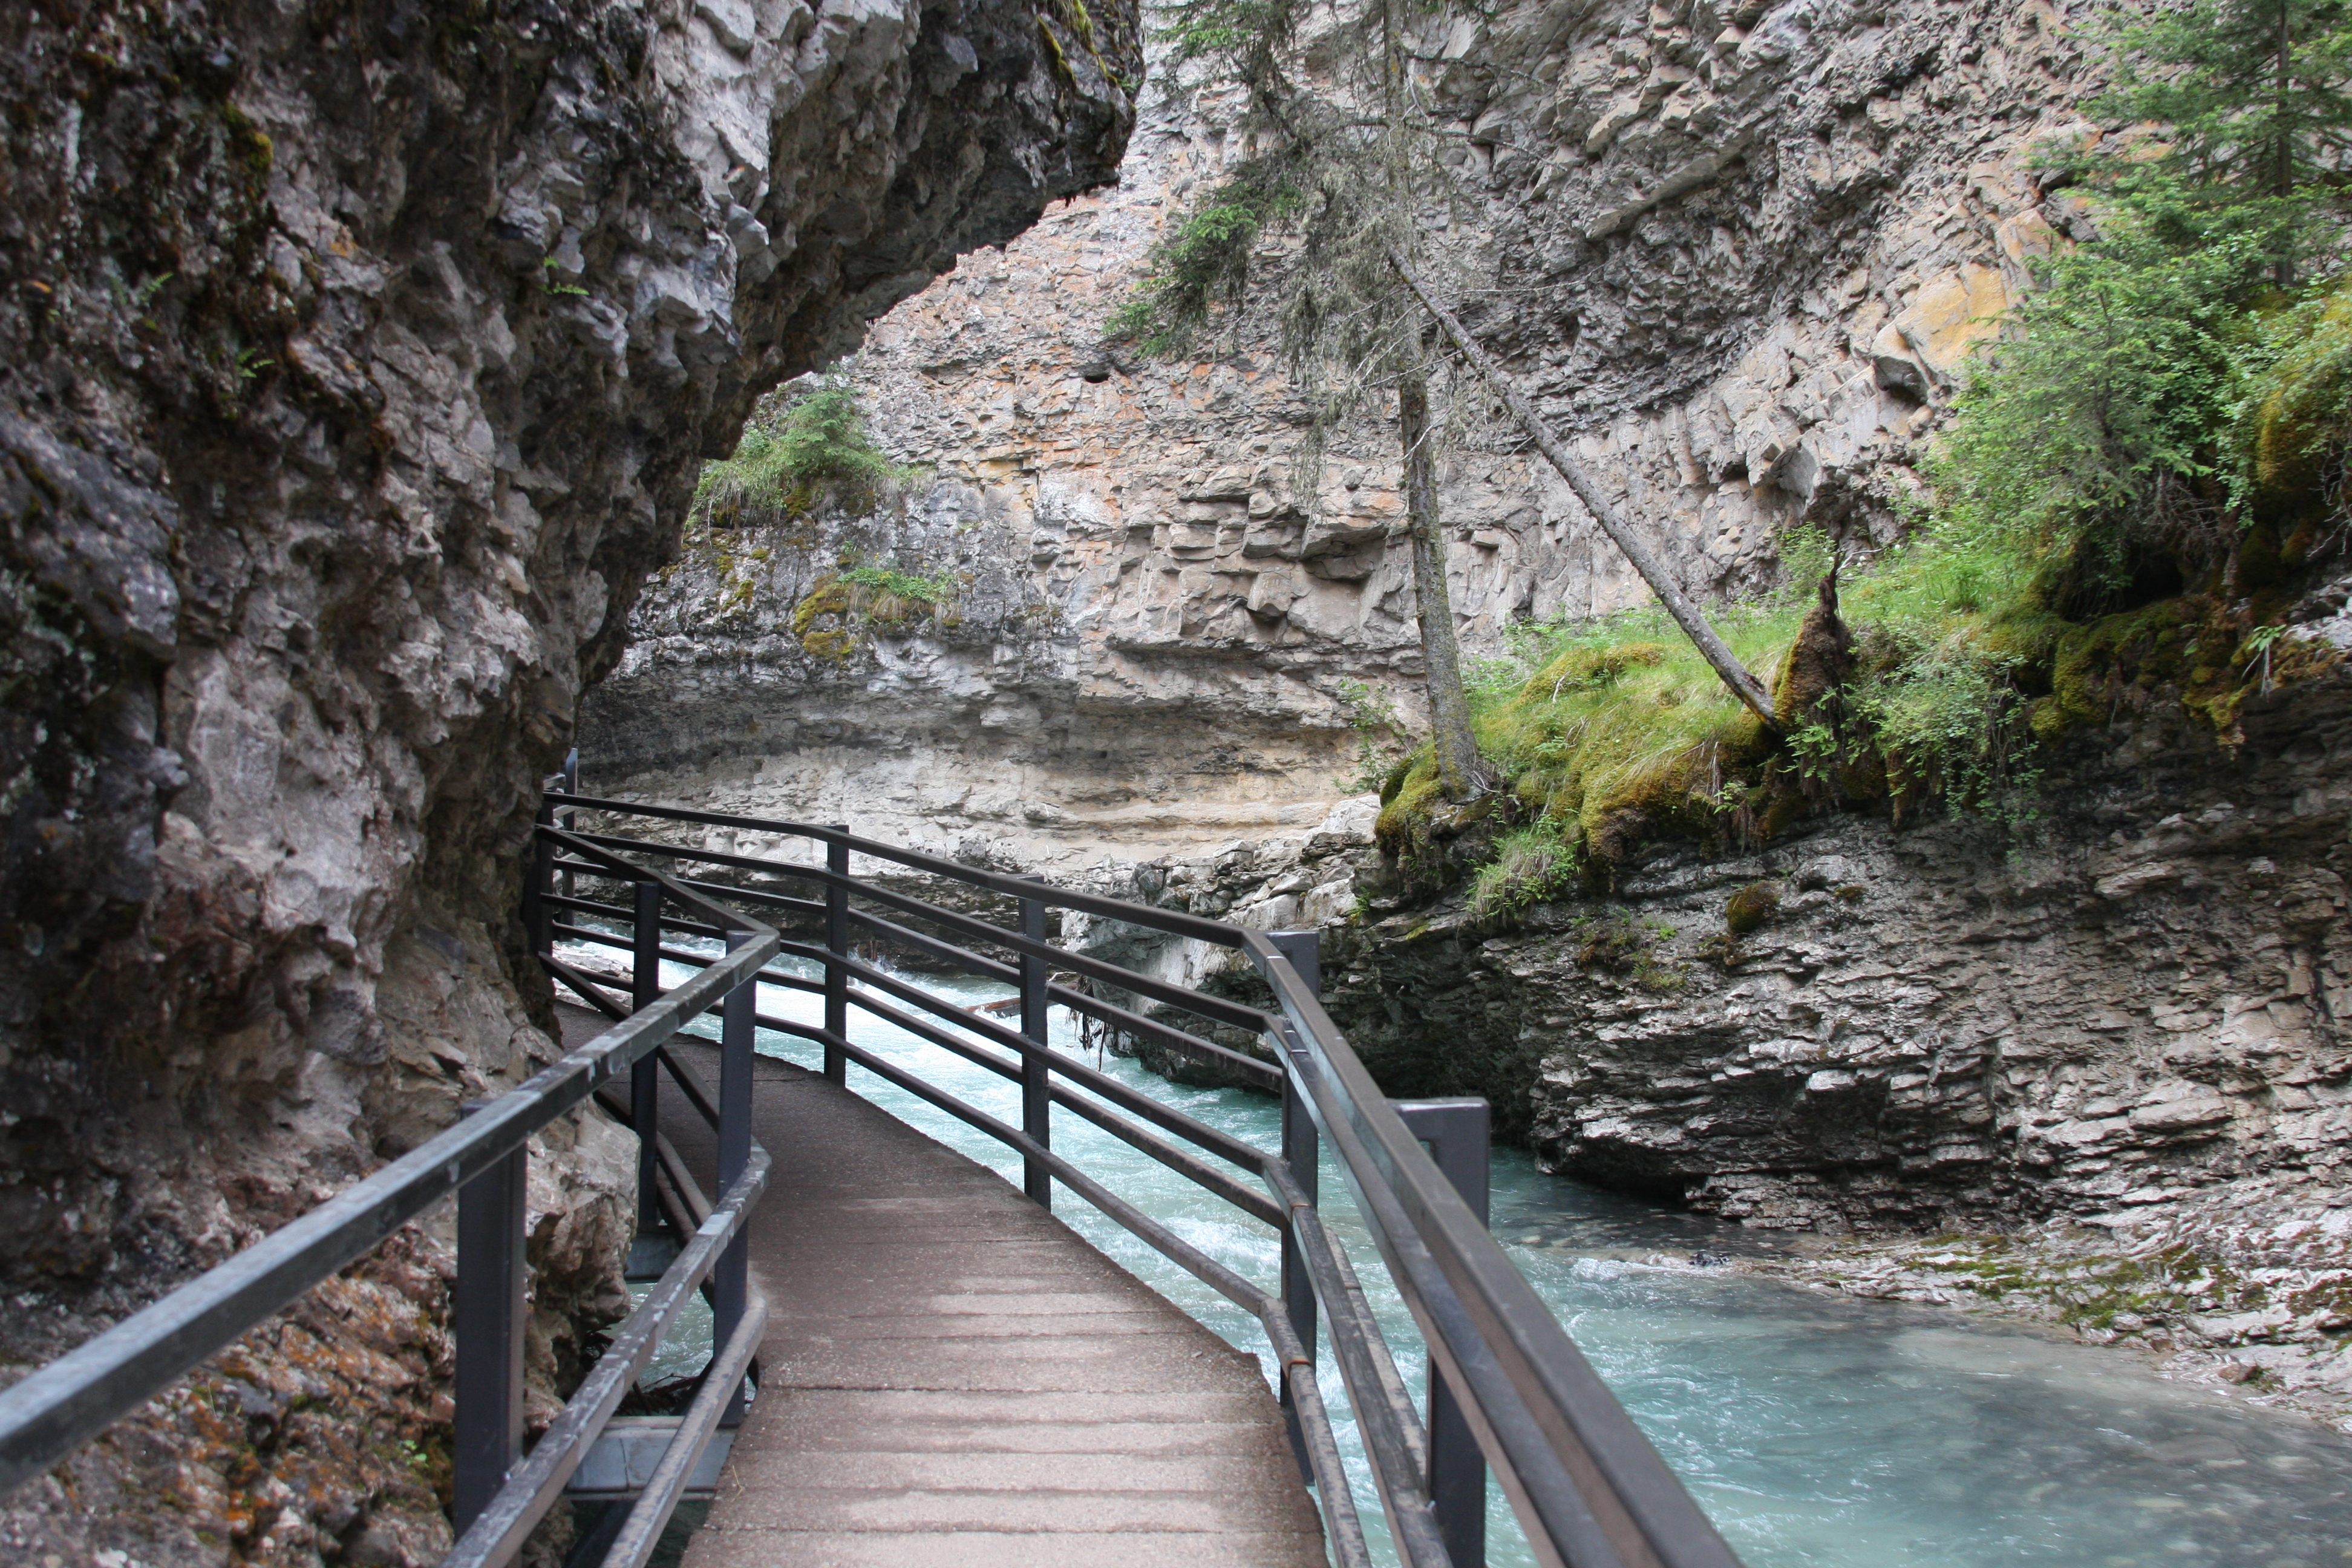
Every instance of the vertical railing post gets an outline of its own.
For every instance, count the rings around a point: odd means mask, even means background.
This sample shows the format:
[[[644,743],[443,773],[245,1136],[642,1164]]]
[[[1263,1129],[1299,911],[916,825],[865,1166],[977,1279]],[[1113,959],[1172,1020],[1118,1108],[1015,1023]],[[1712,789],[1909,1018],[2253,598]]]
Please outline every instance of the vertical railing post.
[[[825,1029],[835,1037],[824,1045],[824,1076],[836,1085],[845,1084],[846,1056],[838,1041],[845,1040],[847,1026],[847,971],[839,961],[849,953],[848,889],[844,882],[836,879],[826,886],[826,946],[835,961],[827,963],[825,979]],[[827,847],[827,868],[837,879],[846,879],[850,867],[850,852],[846,842],[830,841]],[[847,824],[834,825],[838,832],[847,834]]]
[[[1432,1359],[1429,1367],[1428,1414],[1428,1493],[1439,1532],[1455,1568],[1485,1563],[1486,1484],[1485,1462],[1460,1401]],[[1433,1160],[1482,1225],[1488,1223],[1490,1184],[1490,1109],[1482,1098],[1391,1102],[1411,1133],[1430,1145]]]
[[[1024,1053],[1022,1078],[1023,1131],[1041,1147],[1051,1147],[1051,1065],[1048,1051],[1048,991],[1050,973],[1045,958],[1024,952],[1019,962],[1022,1033],[1034,1047]],[[1045,1208],[1051,1209],[1052,1184],[1049,1168],[1034,1156],[1024,1156],[1024,1181],[1025,1195]],[[1024,897],[1021,900],[1022,934],[1031,942],[1043,943],[1046,935],[1046,907],[1041,900]],[[1027,877],[1023,880],[1043,882],[1043,877]]]
[[[757,978],[750,977],[726,994],[721,1009],[721,1051],[716,1197],[725,1194],[748,1167],[751,1145],[751,1109],[757,996]],[[713,1345],[726,1345],[741,1320],[748,1304],[748,1230],[740,1228],[720,1256],[712,1274]],[[740,1425],[743,1405],[739,1388],[721,1424]],[[735,931],[726,938],[730,952],[751,940],[748,932]]]
[[[527,1150],[520,1147],[477,1175],[458,1191],[457,1272],[453,1300],[455,1436],[453,1463],[455,1526],[461,1535],[490,1503],[520,1455],[524,1416]],[[461,1116],[481,1109],[477,1103],[462,1108]]]
[[[524,887],[523,915],[529,946],[533,954],[545,954],[552,950],[552,910],[546,898],[553,889],[555,845],[535,831],[530,850],[530,862]],[[552,826],[554,814],[551,806],[542,804],[536,816],[539,825]]]
[[[659,1114],[659,1063],[650,1050],[633,1065],[631,1081],[631,1120],[639,1138],[637,1235],[644,1238],[665,1230],[656,1181]],[[656,882],[646,880],[635,883],[632,980],[632,1011],[652,1006],[661,996],[660,969],[662,888]]]
[[[1305,1198],[1310,1205],[1319,1200],[1319,1141],[1315,1123],[1295,1075],[1285,1071],[1282,1114],[1282,1159]],[[1285,1230],[1281,1250],[1280,1286],[1286,1316],[1307,1355],[1313,1357],[1317,1340],[1317,1300],[1302,1253],[1293,1231]],[[1314,931],[1269,932],[1269,940],[1296,969],[1307,990],[1319,995],[1319,933]],[[1294,1446],[1305,1468],[1304,1434],[1299,1429],[1286,1378],[1282,1395]]]

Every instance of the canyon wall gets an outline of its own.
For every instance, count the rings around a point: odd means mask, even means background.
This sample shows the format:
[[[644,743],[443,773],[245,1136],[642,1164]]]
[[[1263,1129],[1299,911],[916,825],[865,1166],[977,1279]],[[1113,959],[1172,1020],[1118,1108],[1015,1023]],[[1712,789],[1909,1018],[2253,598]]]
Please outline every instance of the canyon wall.
[[[2154,716],[2070,740],[2047,759],[2043,803],[2021,825],[1942,813],[1898,827],[1869,816],[1817,818],[1749,854],[1712,857],[1663,845],[1623,871],[1612,893],[1546,904],[1524,925],[1479,927],[1454,904],[1400,911],[1334,931],[1333,1004],[1360,1046],[1403,1085],[1472,1080],[1515,1106],[1518,1129],[1548,1166],[1763,1226],[1835,1231],[1983,1226],[2059,1215],[2095,1220],[2189,1199],[2241,1178],[2314,1188],[2318,1205],[2347,1195],[2352,1128],[2352,929],[2346,905],[2352,844],[2352,682],[2339,674],[2250,705],[2245,743],[2231,750],[2179,716]]]
[[[552,1055],[545,993],[513,913],[538,783],[564,755],[580,691],[616,660],[641,579],[670,555],[699,463],[728,448],[761,392],[854,348],[867,319],[1114,170],[1132,123],[1136,16],[979,0],[526,0],[471,6],[185,0],[6,6],[0,26],[0,637],[8,649],[0,791],[0,1264],[14,1297],[0,1344],[17,1362],[51,1353],[193,1268],[215,1261]],[[446,1542],[432,1468],[446,1354],[431,1237],[402,1247],[13,1502],[0,1526],[11,1561],[425,1561]],[[575,1347],[576,1319],[614,1306],[626,1141],[595,1118],[551,1132],[533,1170],[534,1378],[541,1400]]]
[[[1149,89],[1120,185],[1069,204],[998,255],[977,256],[890,315],[849,372],[891,453],[922,471],[877,508],[744,519],[702,535],[640,606],[621,669],[592,698],[584,730],[592,785],[831,821],[1263,926],[1324,925],[1336,1009],[1399,1090],[1482,1089],[1553,1165],[1763,1223],[1841,1230],[2117,1212],[2272,1171],[2307,1171],[2329,1191],[2341,1122],[2343,751],[2340,683],[2266,700],[2242,749],[2160,721],[2068,742],[2043,819],[2019,837],[1972,820],[1817,822],[1757,855],[1716,861],[1660,848],[1608,898],[1547,905],[1519,931],[1465,928],[1459,910],[1386,902],[1351,757],[1343,681],[1361,680],[1411,711],[1419,661],[1394,458],[1377,418],[1341,433],[1309,495],[1292,461],[1309,410],[1263,316],[1244,311],[1189,362],[1145,362],[1100,333],[1162,231],[1244,148],[1230,94],[1164,76]],[[1790,0],[1774,6],[1508,8],[1425,39],[1423,85],[1451,118],[1461,201],[1426,214],[1427,247],[1465,313],[1696,594],[1736,595],[1773,582],[1777,538],[1801,521],[1862,548],[1885,541],[1966,354],[2083,210],[2030,172],[2032,147],[2053,133],[2099,134],[2069,107],[2090,83],[2064,6]],[[1454,609],[1472,653],[1494,652],[1509,620],[1600,612],[1634,601],[1638,585],[1550,473],[1474,418],[1457,423],[1443,470]],[[855,563],[958,580],[951,602],[867,618],[828,595]],[[1123,952],[1172,976],[1203,977],[1211,956],[1180,944]],[[1776,912],[1755,932],[1727,933],[1725,899],[1754,885]]]
[[[1551,1167],[1770,1227],[1847,1235],[2053,1225],[2093,1249],[2187,1245],[2235,1274],[2212,1292],[2213,1343],[2340,1332],[2347,1183],[2347,696],[2343,675],[2249,700],[2239,746],[2158,705],[2055,752],[2033,821],[1827,816],[1743,854],[1651,846],[1607,894],[1562,897],[1512,926],[1478,926],[1454,898],[1408,903],[1390,895],[1348,723],[1352,680],[1414,717],[1419,652],[1392,438],[1375,417],[1340,433],[1310,484],[1294,461],[1311,409],[1262,312],[1242,311],[1182,363],[1144,361],[1100,331],[1161,234],[1247,147],[1230,93],[1166,74],[1150,83],[1120,185],[1069,203],[999,254],[977,256],[890,315],[847,373],[893,455],[919,470],[877,507],[744,516],[702,533],[639,606],[620,669],[591,697],[583,729],[591,787],[822,821],[1263,928],[1322,927],[1332,1009],[1394,1092],[1490,1094],[1501,1126]],[[2088,231],[2079,199],[2032,173],[2032,148],[2054,133],[2101,134],[2071,107],[2092,84],[2074,30],[2088,6],[1820,0],[1737,5],[1509,7],[1424,38],[1423,86],[1449,113],[1460,200],[1424,215],[1426,253],[1463,311],[1695,594],[1730,596],[1772,584],[1784,531],[1811,523],[1856,549],[1885,542],[1969,350],[2029,282],[2035,255]],[[1511,619],[1607,612],[1642,596],[1629,572],[1552,476],[1470,407],[1457,416],[1442,468],[1454,608],[1472,657],[1495,653]],[[1157,974],[1251,991],[1217,952],[1076,922],[1072,936]],[[949,600],[863,614],[839,574],[863,563],[956,582]],[[2352,644],[2341,582],[2296,609],[2298,634]]]
[[[619,670],[591,697],[583,728],[591,785],[826,820],[1054,869],[1210,852],[1236,838],[1304,841],[1346,794],[1354,765],[1348,681],[1415,718],[1421,665],[1393,431],[1376,409],[1335,434],[1318,474],[1297,471],[1312,396],[1293,376],[1268,310],[1244,310],[1185,360],[1152,362],[1103,338],[1103,323],[1142,275],[1150,246],[1247,148],[1233,91],[1164,71],[1146,86],[1134,146],[1117,187],[1068,202],[1000,253],[982,253],[890,313],[848,373],[890,453],[919,472],[883,506],[713,530],[640,607]],[[2069,127],[2083,68],[2063,7],[1951,1],[1621,4],[1505,6],[1423,38],[1423,86],[1441,109],[1454,197],[1423,215],[1429,262],[1463,312],[1695,595],[1723,595],[1769,584],[1781,531],[1809,521],[1860,547],[1889,539],[1920,438],[1948,405],[1956,369],[2074,209],[2027,172],[2032,144]],[[1549,468],[1460,398],[1442,472],[1453,608],[1471,657],[1493,656],[1512,619],[1608,612],[1646,594]],[[952,612],[852,626],[801,614],[853,562],[966,579]]]

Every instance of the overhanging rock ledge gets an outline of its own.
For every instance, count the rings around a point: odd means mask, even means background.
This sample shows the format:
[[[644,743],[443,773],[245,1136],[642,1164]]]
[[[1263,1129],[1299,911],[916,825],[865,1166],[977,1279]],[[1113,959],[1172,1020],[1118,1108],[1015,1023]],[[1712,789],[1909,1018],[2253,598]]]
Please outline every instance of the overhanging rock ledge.
[[[1013,237],[1055,200],[1112,177],[1130,129],[1139,56],[1132,5],[1035,8],[1008,0],[504,0],[458,5],[97,2],[0,12],[0,1263],[16,1294],[0,1351],[35,1358],[294,1213],[547,1055],[512,910],[537,777],[561,760],[579,692],[614,663],[640,582],[669,555],[700,459],[727,450],[758,394],[852,347],[866,321],[974,247]],[[356,1552],[375,1562],[430,1552],[395,1507],[320,1511],[272,1477],[302,1416],[258,1364],[243,1394],[249,1434],[177,1471],[186,1530],[247,1556]],[[624,1163],[592,1130],[541,1167],[533,1243],[549,1376],[571,1352],[562,1321],[602,1291]],[[428,1412],[436,1329],[391,1328],[373,1398],[398,1423]],[[116,1529],[94,1470],[69,1520],[20,1498],[10,1538],[79,1552]],[[390,1286],[340,1321],[399,1318],[404,1293]]]

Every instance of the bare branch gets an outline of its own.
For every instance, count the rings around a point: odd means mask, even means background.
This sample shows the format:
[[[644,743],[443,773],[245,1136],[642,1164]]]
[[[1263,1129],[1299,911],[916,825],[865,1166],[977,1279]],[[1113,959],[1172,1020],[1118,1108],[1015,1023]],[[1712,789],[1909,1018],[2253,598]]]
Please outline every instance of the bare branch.
[[[1769,730],[1779,731],[1769,695],[1685,596],[1645,543],[1633,533],[1604,494],[1554,436],[1539,414],[1452,313],[1439,304],[1397,247],[1391,247],[1388,258],[1397,273],[1465,358],[1496,392],[1595,521],[1627,558],[1729,690],[1755,713]]]

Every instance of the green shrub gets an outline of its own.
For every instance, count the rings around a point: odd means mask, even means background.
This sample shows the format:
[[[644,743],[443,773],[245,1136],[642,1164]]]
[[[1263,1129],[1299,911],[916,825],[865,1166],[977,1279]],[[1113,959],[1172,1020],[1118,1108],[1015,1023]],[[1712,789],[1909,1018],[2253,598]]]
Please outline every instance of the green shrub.
[[[1395,743],[1405,735],[1404,723],[1386,698],[1364,681],[1345,679],[1338,683],[1338,693],[1346,720],[1356,739],[1354,774],[1333,780],[1335,785],[1349,795],[1383,791],[1383,801],[1390,791],[1389,780],[1400,764],[1395,754],[1401,748]]]
[[[1781,569],[1781,584],[1771,598],[1776,605],[1801,608],[1814,599],[1818,584],[1838,563],[1838,550],[1824,530],[1816,524],[1803,523],[1786,529],[1777,540],[1775,552]]]
[[[747,426],[732,457],[705,464],[694,493],[693,514],[707,521],[727,522],[746,505],[772,508],[792,514],[806,513],[826,494],[836,495],[855,510],[870,508],[879,484],[900,472],[871,441],[856,393],[845,384],[833,384],[791,401],[772,425]]]
[[[1250,255],[1265,226],[1296,209],[1302,198],[1291,182],[1287,162],[1276,155],[1243,163],[1167,237],[1156,244],[1147,262],[1147,275],[1105,325],[1105,336],[1114,342],[1132,342],[1145,354],[1158,358],[1184,351],[1217,310],[1239,300],[1247,283]]]
[[[2352,12],[2336,0],[2185,0],[2145,15],[2121,8],[2103,23],[2108,84],[2084,104],[2093,120],[2139,128],[2043,149],[2043,164],[2092,196],[2096,239],[2061,250],[2038,267],[2041,284],[1976,365],[1932,470],[1945,537],[2004,532],[2032,559],[2047,605],[2084,619],[2118,607],[2126,584],[2176,568],[2187,582],[2244,553],[2245,536],[2276,512],[2306,513],[2342,445],[2346,309],[2326,290],[2297,303],[2294,280],[2341,267],[2346,258],[2342,161],[2352,130]]]
[[[1953,426],[1930,462],[1938,536],[1970,552],[2005,549],[2053,601],[2098,608],[2129,583],[2141,560],[2168,554],[2206,565],[2225,552],[2223,444],[2244,391],[2249,350],[2256,345],[2249,307],[2267,285],[2265,249],[2247,234],[2207,234],[2184,249],[2139,211],[2110,212],[2099,242],[2063,252],[2040,268],[2042,286],[2018,304],[2009,332],[1971,367]]]

